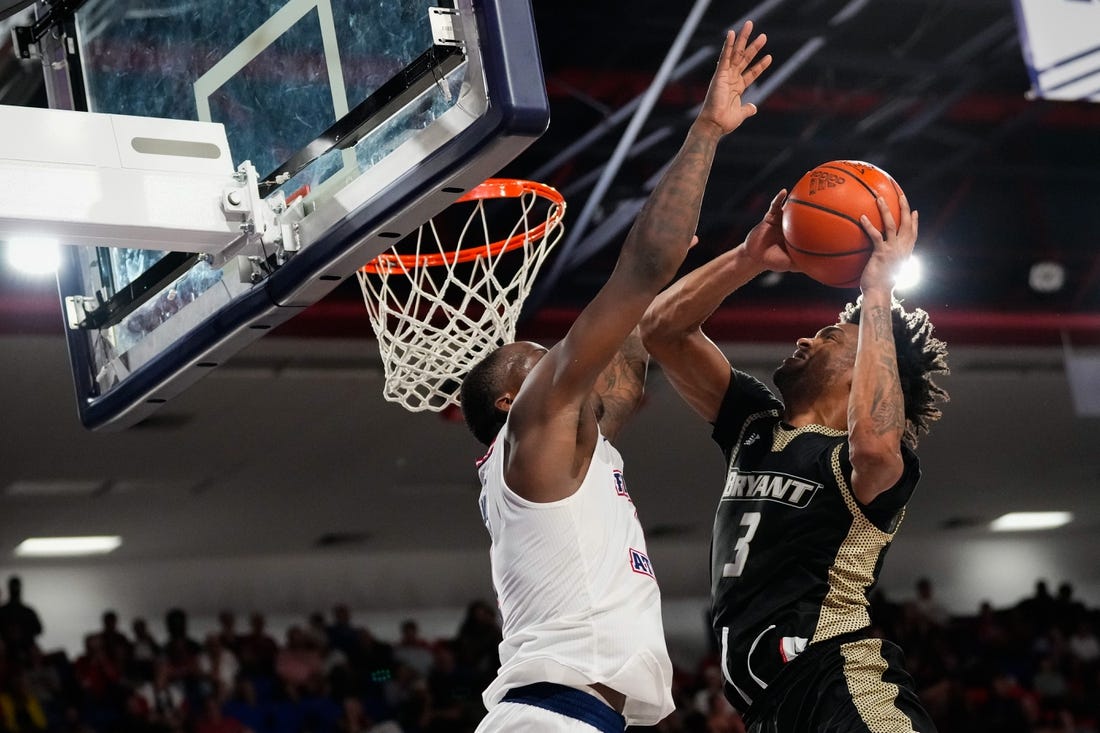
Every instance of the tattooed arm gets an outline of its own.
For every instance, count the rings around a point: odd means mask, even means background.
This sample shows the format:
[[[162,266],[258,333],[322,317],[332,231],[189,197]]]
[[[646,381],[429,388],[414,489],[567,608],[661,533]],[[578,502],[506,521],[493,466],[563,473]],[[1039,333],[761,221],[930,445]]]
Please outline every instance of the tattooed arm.
[[[900,222],[896,223],[881,197],[878,202],[885,226],[885,234],[877,231],[864,216],[863,225],[876,248],[861,278],[862,306],[858,334],[858,345],[848,406],[849,447],[853,467],[852,487],[857,499],[865,505],[895,484],[903,472],[901,445],[905,429],[904,396],[901,389],[891,315],[893,279],[898,268],[911,253],[917,237],[918,214],[910,211],[907,200],[902,195]]]
[[[742,93],[770,64],[771,56],[756,59],[767,38],[762,34],[751,40],[752,24],[747,22],[739,33],[729,32],[698,117],[689,129],[686,140],[655,188],[627,236],[611,276],[576,319],[565,336],[532,366],[510,406],[505,478],[510,488],[528,501],[551,502],[571,495],[582,481],[596,441],[597,415],[591,408],[592,394],[601,379],[611,377],[607,370],[657,294],[674,278],[694,238],[703,194],[718,142],[756,112],[756,106],[742,100]],[[612,405],[613,418],[622,417],[622,405]]]
[[[596,391],[600,401],[597,411],[601,432],[609,439],[613,441],[629,418],[637,411],[643,396],[649,356],[642,344],[638,329],[635,329],[597,380]]]

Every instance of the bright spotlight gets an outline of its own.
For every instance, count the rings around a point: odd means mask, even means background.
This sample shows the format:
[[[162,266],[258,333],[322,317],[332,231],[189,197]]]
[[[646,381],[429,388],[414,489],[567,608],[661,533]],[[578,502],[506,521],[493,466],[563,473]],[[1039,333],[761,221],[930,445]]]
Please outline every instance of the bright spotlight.
[[[25,274],[34,275],[52,274],[56,272],[60,259],[59,244],[56,239],[31,237],[19,237],[8,240],[7,245],[7,256],[9,264],[15,269]]]
[[[920,282],[922,278],[922,266],[920,261],[915,255],[911,255],[901,266],[895,278],[895,289],[900,290],[910,290],[916,287]]]

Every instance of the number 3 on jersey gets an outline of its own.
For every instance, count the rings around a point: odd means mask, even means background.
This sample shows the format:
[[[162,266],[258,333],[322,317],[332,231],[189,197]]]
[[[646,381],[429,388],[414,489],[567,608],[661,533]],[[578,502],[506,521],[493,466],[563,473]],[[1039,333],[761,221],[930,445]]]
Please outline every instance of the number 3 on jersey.
[[[749,512],[742,516],[740,526],[744,528],[733,549],[734,554],[733,561],[725,564],[723,568],[723,577],[738,577],[742,574],[750,549],[749,545],[757,530],[761,516],[761,512]]]

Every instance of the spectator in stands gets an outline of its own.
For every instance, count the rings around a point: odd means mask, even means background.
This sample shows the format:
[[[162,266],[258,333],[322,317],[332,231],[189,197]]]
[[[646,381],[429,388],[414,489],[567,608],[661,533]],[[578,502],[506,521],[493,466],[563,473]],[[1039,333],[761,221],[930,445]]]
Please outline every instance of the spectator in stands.
[[[938,628],[943,628],[948,624],[950,617],[944,606],[935,598],[931,581],[925,577],[921,577],[916,584],[916,598],[911,602],[917,618],[925,623]]]
[[[199,654],[198,663],[198,669],[207,681],[213,692],[219,699],[225,699],[232,689],[239,670],[239,665],[234,654],[223,646],[223,635],[217,632],[209,634],[206,638],[203,651]]]
[[[86,637],[84,652],[71,664],[62,652],[46,656],[33,647],[29,660],[17,664],[0,652],[0,733],[45,729],[65,733],[200,733],[243,730],[225,719],[230,716],[255,733],[471,733],[483,712],[478,695],[479,652],[492,656],[499,633],[495,613],[490,605],[475,601],[468,608],[455,640],[432,645],[434,655],[426,674],[419,674],[409,663],[397,664],[395,658],[425,644],[414,624],[404,624],[395,646],[348,622],[357,665],[341,664],[342,654],[334,650],[318,672],[310,675],[284,700],[272,695],[268,679],[258,700],[249,678],[231,679],[232,655],[222,647],[209,647],[197,658],[198,695],[164,673],[165,662],[158,663],[156,679],[145,686],[131,671],[124,676],[107,648],[117,621],[103,617],[101,627]],[[1069,589],[1060,588],[1054,598],[1040,590],[1014,608],[998,610],[986,601],[974,617],[949,618],[944,626],[902,619],[912,673],[941,733],[1097,733],[1100,729],[1100,642],[1097,638],[1098,611],[1082,604]],[[725,698],[713,692],[723,681],[714,662],[709,676],[703,664],[697,676],[677,674],[678,710],[655,729],[661,733],[741,733],[740,720],[716,704]],[[147,659],[151,670],[158,646],[139,617],[134,622],[132,670]],[[205,701],[225,699],[216,692],[216,677],[234,691],[219,719]],[[1061,628],[1066,609],[1081,620],[1065,634]],[[1044,628],[1032,626],[1031,613],[1050,621]],[[915,603],[905,603],[905,615],[919,616]],[[299,644],[288,631],[287,648],[298,649]],[[157,711],[157,698],[174,716]],[[215,654],[229,666],[207,662]],[[885,634],[902,638],[886,626]]]
[[[184,685],[172,677],[173,667],[168,658],[160,657],[155,661],[153,678],[139,687],[136,692],[144,701],[149,712],[149,718],[154,724],[164,726],[172,730],[182,726],[185,716],[185,703],[186,697]]]
[[[22,669],[29,693],[40,702],[48,720],[51,724],[62,719],[65,705],[65,690],[61,674],[53,659],[60,658],[67,668],[68,662],[61,654],[48,657],[37,647],[32,650],[30,660]]]
[[[152,637],[144,618],[136,617],[131,621],[131,629],[133,634],[131,666],[127,671],[132,678],[145,681],[152,678],[154,661],[161,652],[160,644]]]
[[[285,646],[277,652],[275,667],[276,674],[288,689],[300,694],[312,677],[323,674],[323,661],[320,651],[301,627],[294,625],[287,629]]]
[[[2,729],[8,733],[26,733],[32,731],[45,731],[48,727],[48,720],[40,700],[35,696],[28,683],[26,676],[21,672],[14,672],[5,685],[0,687],[0,722]]]
[[[123,671],[116,666],[107,653],[100,636],[94,633],[84,636],[84,651],[73,664],[73,674],[84,701],[98,707],[107,707],[114,703],[118,698]]]
[[[239,641],[240,637],[236,629],[236,614],[231,610],[226,609],[219,612],[218,617],[219,630],[217,634],[221,648],[236,654],[238,650]]]
[[[327,626],[323,612],[316,611],[309,614],[308,621],[305,632],[316,643],[318,650],[319,648],[324,656],[329,647]]]
[[[1068,640],[1068,651],[1076,659],[1085,664],[1091,664],[1100,660],[1100,642],[1092,626],[1085,616],[1078,622],[1074,631]]]
[[[263,613],[253,612],[249,617],[249,632],[239,637],[238,648],[238,658],[242,671],[252,676],[274,677],[275,663],[278,652],[278,643],[266,632],[266,619]]]
[[[418,624],[414,619],[407,619],[400,625],[400,638],[394,648],[394,657],[397,662],[409,666],[421,676],[426,676],[433,663],[433,654],[432,645],[420,636]]]
[[[101,621],[102,626],[99,634],[105,651],[119,669],[125,670],[129,668],[133,644],[118,628],[118,614],[112,610],[107,610],[102,614]]]
[[[1079,622],[1087,615],[1084,604],[1074,597],[1074,589],[1071,583],[1063,581],[1058,587],[1054,601],[1053,613],[1055,622],[1062,631],[1067,635],[1071,634],[1077,627]]]
[[[1025,621],[1031,625],[1033,633],[1040,633],[1046,630],[1053,621],[1055,609],[1055,602],[1049,591],[1046,580],[1038,580],[1035,585],[1035,591],[1034,595],[1021,601],[1017,606]]]
[[[344,653],[347,658],[351,659],[354,655],[358,640],[358,630],[354,628],[351,622],[351,612],[346,604],[336,604],[332,609],[332,622],[327,629],[328,642],[331,647]]]
[[[43,631],[43,626],[35,609],[25,604],[22,598],[22,582],[19,576],[13,575],[8,578],[7,585],[8,600],[0,608],[0,641],[3,641],[9,658],[21,663],[29,658],[31,649],[37,644],[37,638]]]
[[[983,601],[980,605],[975,631],[978,641],[987,648],[1000,648],[1007,639],[1007,631],[1002,622],[998,619],[997,615],[989,601]]]
[[[180,608],[172,608],[165,613],[165,624],[168,638],[164,646],[163,653],[169,663],[172,675],[181,678],[193,677],[198,671],[197,662],[202,646],[190,636],[188,626],[188,618],[186,612]]]
[[[498,646],[502,640],[502,633],[495,608],[480,599],[470,603],[455,640],[456,644],[456,656],[459,664],[472,671],[475,676],[474,683],[483,690],[495,677],[499,661]]]

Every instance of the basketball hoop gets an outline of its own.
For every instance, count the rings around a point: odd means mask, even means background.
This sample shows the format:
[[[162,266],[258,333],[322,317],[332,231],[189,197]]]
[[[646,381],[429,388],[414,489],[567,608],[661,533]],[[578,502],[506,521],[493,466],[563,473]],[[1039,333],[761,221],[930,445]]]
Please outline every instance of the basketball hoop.
[[[392,249],[380,255],[357,272],[370,320],[378,342],[385,374],[384,397],[412,411],[441,411],[450,405],[458,405],[458,387],[467,372],[492,350],[514,339],[519,314],[542,264],[564,231],[561,221],[567,205],[559,192],[545,184],[513,179],[490,179],[461,196],[445,213],[447,219],[470,209],[453,242],[449,243],[443,214],[420,226],[415,236],[415,251],[403,255]],[[487,201],[514,209],[503,221],[514,221],[508,235],[496,241],[491,233],[499,216],[487,214]]]

